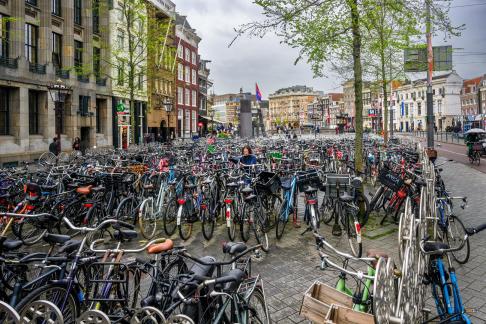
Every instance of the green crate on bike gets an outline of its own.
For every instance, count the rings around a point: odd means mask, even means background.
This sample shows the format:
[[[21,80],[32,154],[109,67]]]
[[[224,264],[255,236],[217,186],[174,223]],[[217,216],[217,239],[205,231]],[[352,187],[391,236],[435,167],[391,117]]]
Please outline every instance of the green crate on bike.
[[[277,192],[280,187],[281,183],[279,176],[276,173],[264,171],[258,175],[257,183],[256,184],[259,191],[267,192],[269,193],[273,193]]]
[[[308,170],[306,171],[301,171],[297,172],[296,179],[298,190],[302,192],[308,187],[310,186],[315,188],[319,188],[320,187],[322,182],[319,176],[319,174],[317,170]]]
[[[331,198],[337,198],[345,192],[349,192],[351,185],[351,179],[349,175],[345,174],[327,174],[325,180],[324,186],[325,190],[327,196]]]
[[[281,158],[282,160],[282,156],[283,156],[281,152],[271,152],[270,155],[271,158],[280,160]]]

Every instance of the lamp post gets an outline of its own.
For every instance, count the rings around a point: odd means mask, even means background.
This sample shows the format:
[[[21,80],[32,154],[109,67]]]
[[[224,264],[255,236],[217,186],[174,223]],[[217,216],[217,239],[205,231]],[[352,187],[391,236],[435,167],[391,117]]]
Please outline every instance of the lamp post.
[[[55,129],[57,138],[58,154],[61,152],[61,143],[62,123],[62,119],[64,107],[64,104],[72,89],[70,86],[65,85],[61,79],[58,79],[55,83],[49,84],[47,87],[51,98],[54,103],[55,115]]]
[[[168,137],[165,139],[169,141],[171,136],[170,131],[170,114],[173,109],[173,105],[172,101],[169,97],[165,97],[162,102],[165,112],[166,110],[167,116],[167,127],[166,125],[167,132],[166,136]]]

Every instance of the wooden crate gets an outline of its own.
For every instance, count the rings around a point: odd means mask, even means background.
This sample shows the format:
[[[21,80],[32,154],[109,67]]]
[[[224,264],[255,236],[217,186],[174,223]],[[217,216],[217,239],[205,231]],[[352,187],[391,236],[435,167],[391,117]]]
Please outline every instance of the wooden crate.
[[[349,296],[325,284],[316,281],[304,294],[300,315],[314,323],[333,324],[373,324],[375,323],[373,315],[356,311],[352,309],[352,298]]]

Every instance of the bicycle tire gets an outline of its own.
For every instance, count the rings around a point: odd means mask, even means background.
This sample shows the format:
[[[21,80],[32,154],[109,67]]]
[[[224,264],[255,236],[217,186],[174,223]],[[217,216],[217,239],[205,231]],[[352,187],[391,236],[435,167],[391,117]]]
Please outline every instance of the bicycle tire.
[[[355,218],[347,214],[346,219],[346,232],[348,239],[348,240],[352,255],[353,255],[359,259],[362,255],[362,242],[358,240],[355,227],[354,222],[351,218]]]
[[[335,212],[334,213],[333,203],[332,199],[330,197],[324,196],[323,200],[319,209],[321,209],[320,213],[323,223],[327,225],[333,220]]]
[[[287,210],[289,209],[287,199],[281,205],[281,207],[279,211],[278,216],[276,223],[276,237],[277,239],[281,239],[285,230],[285,227],[288,222],[289,214],[288,216]]]
[[[176,218],[177,212],[178,207],[177,200],[171,197],[169,197],[167,201],[167,207],[164,212],[163,217],[163,225],[166,235],[171,236],[176,232],[177,228]]]
[[[249,213],[250,205],[246,203],[244,203],[242,209],[242,213],[240,219],[240,231],[241,239],[245,242],[249,241],[250,235],[250,230],[251,228],[250,224],[250,220],[247,214]]]
[[[212,239],[214,231],[215,223],[215,218],[210,214],[212,213],[208,213],[208,209],[202,209],[201,207],[200,211],[201,215],[202,229],[203,237],[208,241]]]
[[[247,304],[247,308],[248,310],[247,315],[247,319],[246,323],[271,323],[271,317],[268,309],[268,305],[266,304],[263,289],[259,286],[257,286],[252,293],[248,299]],[[253,304],[252,300],[255,300],[256,304]]]
[[[68,293],[67,287],[62,284],[48,284],[46,285],[35,289],[22,299],[16,307],[15,307],[19,314],[22,313],[23,309],[29,306],[30,303],[39,300],[45,300],[53,302],[56,306],[61,304],[60,300]],[[68,305],[70,305],[63,310],[61,310],[65,323],[74,323],[76,319],[80,314],[80,306],[79,301],[74,288],[69,291]],[[61,298],[59,298],[58,294],[60,294]],[[55,298],[49,298],[49,296],[50,296]],[[52,295],[47,294],[51,293]]]
[[[40,241],[47,231],[47,229],[39,228],[34,224],[38,221],[35,219],[24,219],[19,223],[14,223],[12,229],[16,229],[12,231],[18,238],[18,239],[22,241],[24,245],[31,246],[35,244]],[[34,228],[29,232],[25,227],[30,225]]]
[[[123,199],[118,206],[115,212],[114,217],[115,219],[128,222],[132,222],[134,224],[136,223],[136,219],[138,215],[135,212],[136,202],[134,197],[130,196]]]
[[[360,207],[358,220],[362,228],[363,227],[364,227],[368,221],[370,212],[370,205],[369,200],[365,194],[360,191],[359,192],[358,196],[356,199],[356,203],[359,208],[360,206],[360,202],[363,202],[365,210],[363,212]]]
[[[180,224],[176,226],[178,227],[179,236],[182,240],[186,241],[191,237],[192,233],[192,223],[188,222],[189,218],[188,211],[187,213],[187,209],[184,205],[182,208]]]
[[[451,248],[456,247],[462,243],[461,239],[458,243],[457,240],[463,238],[466,233],[465,227],[461,220],[457,217],[452,214],[449,218],[449,223],[448,228],[446,234],[446,238],[448,243]],[[467,238],[464,246],[461,250],[457,251],[451,252],[455,260],[460,264],[464,264],[468,262],[470,255],[470,245],[469,238]],[[460,233],[454,235],[451,230],[454,228],[460,229]],[[461,252],[465,249],[465,256],[461,258]]]
[[[147,239],[152,239],[155,235],[157,227],[157,223],[154,214],[154,201],[151,197],[144,200],[141,205],[139,209],[138,216],[138,220],[140,231],[143,237]]]
[[[227,218],[226,219],[226,224],[228,237],[230,241],[234,241],[236,237],[236,225],[234,217],[235,215],[235,209],[233,205],[235,203],[232,203],[225,207],[225,217],[229,217]],[[229,215],[226,215],[226,208],[229,208]]]

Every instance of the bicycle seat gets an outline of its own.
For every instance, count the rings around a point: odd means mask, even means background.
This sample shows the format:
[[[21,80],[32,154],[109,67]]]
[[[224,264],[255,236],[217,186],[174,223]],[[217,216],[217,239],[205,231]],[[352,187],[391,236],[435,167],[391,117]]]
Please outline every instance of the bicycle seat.
[[[135,230],[121,229],[115,230],[113,235],[115,239],[120,241],[133,239],[137,238],[138,234]]]
[[[251,194],[243,199],[245,200],[243,201],[247,202],[252,200],[256,198],[257,196],[255,194]]]
[[[84,187],[79,187],[76,189],[76,193],[80,194],[81,195],[86,195],[90,194],[93,186],[91,185]]]
[[[352,202],[354,199],[354,197],[350,195],[346,192],[342,194],[339,198],[342,202]]]
[[[238,184],[235,182],[231,182],[225,185],[227,186],[225,187],[230,188],[234,188],[238,187]]]
[[[231,292],[236,290],[239,286],[243,280],[245,276],[245,272],[242,270],[237,268],[231,270],[226,273],[224,273],[221,277],[217,278],[218,282],[219,280],[223,282],[224,282],[223,287],[223,291],[227,292]],[[216,285],[217,288],[220,285]]]
[[[246,187],[240,190],[240,192],[244,194],[249,194],[253,192],[253,189],[250,187]]]
[[[289,180],[283,180],[285,181],[281,182],[281,188],[285,190],[290,190],[291,188],[291,181],[292,183],[291,179],[287,179]]]
[[[304,192],[307,194],[311,194],[317,192],[318,189],[311,186],[309,186],[305,188]]]
[[[147,249],[147,253],[150,254],[157,254],[165,252],[171,250],[174,246],[174,244],[172,240],[171,239],[167,239],[166,241],[162,243],[154,244],[150,245]]]
[[[43,240],[49,244],[53,245],[56,244],[63,244],[71,239],[72,238],[68,235],[54,234],[50,233],[46,233],[43,237]]]
[[[59,248],[58,253],[64,253],[69,254],[79,249],[80,245],[81,245],[82,241],[78,240],[70,240],[66,242],[65,241],[64,245]]]
[[[223,244],[223,253],[233,256],[242,252],[246,250],[247,248],[246,244],[242,242],[227,242]]]
[[[431,254],[438,255],[442,255],[442,252],[438,251],[448,249],[450,248],[448,244],[441,242],[430,242],[428,241],[424,243],[424,247],[423,247],[426,252],[434,252]]]
[[[10,251],[13,250],[17,249],[23,245],[23,241],[19,240],[16,240],[6,239],[2,244],[4,250]]]
[[[197,263],[194,263],[191,267],[188,273],[188,276],[183,276],[178,285],[179,289],[175,289],[172,294],[172,298],[179,298],[177,291],[181,291],[182,294],[186,294],[193,290],[195,285],[201,283],[190,274],[203,277],[211,277],[214,270],[214,265],[205,265]],[[201,261],[205,263],[210,263],[217,262],[215,258],[211,256],[206,256],[199,259]]]

